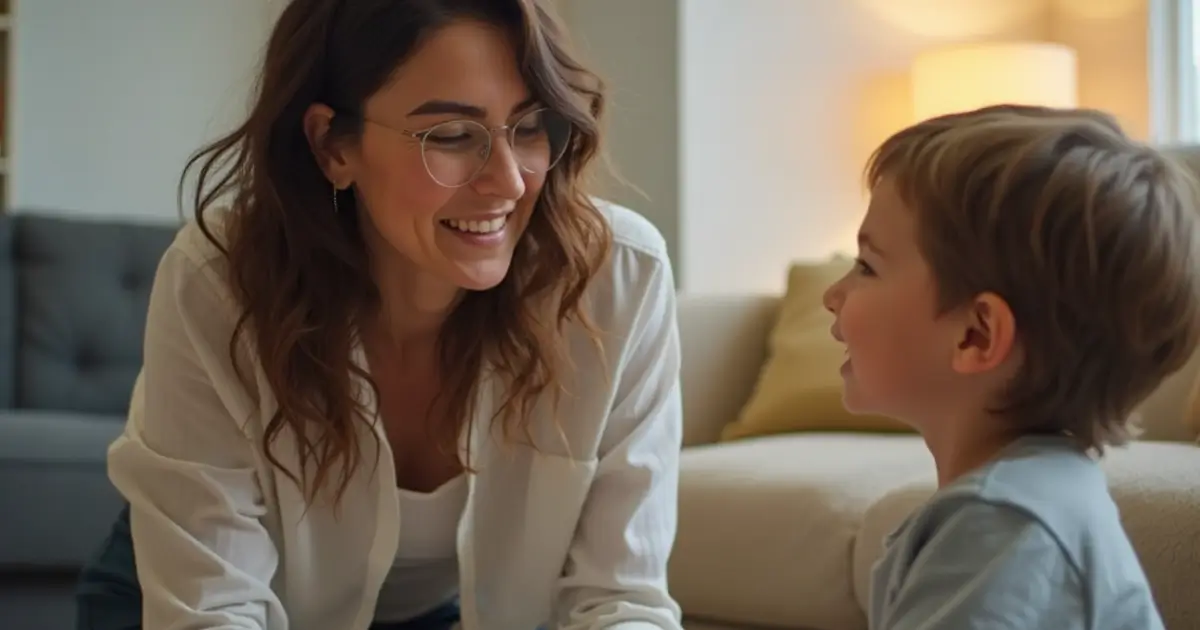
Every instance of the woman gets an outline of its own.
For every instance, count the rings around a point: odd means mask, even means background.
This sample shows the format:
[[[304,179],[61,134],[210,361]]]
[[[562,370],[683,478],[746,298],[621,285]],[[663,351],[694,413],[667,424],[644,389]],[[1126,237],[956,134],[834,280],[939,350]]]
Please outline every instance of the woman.
[[[604,103],[598,81],[567,54],[558,28],[534,0],[294,0],[284,10],[269,42],[257,101],[243,126],[197,155],[196,222],[184,228],[161,262],[149,308],[144,359],[126,431],[109,450],[109,475],[130,506],[80,585],[80,628],[235,628],[281,630],[430,629],[637,628],[679,628],[679,609],[667,593],[665,569],[674,534],[678,451],[680,444],[679,354],[671,270],[660,234],[627,209],[595,207],[583,190],[583,174],[597,152],[597,120]]]

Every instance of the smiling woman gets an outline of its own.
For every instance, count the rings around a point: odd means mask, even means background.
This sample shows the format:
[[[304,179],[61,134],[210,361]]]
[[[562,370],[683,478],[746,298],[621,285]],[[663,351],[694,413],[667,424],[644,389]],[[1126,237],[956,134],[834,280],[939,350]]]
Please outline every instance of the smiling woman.
[[[110,478],[130,503],[80,583],[79,629],[157,628],[350,629],[536,628],[679,627],[679,608],[667,593],[665,572],[674,535],[678,451],[680,446],[679,353],[671,269],[660,233],[632,211],[593,202],[580,182],[597,151],[603,86],[566,51],[558,25],[536,0],[294,0],[283,10],[268,46],[257,100],[245,124],[196,155],[195,223],[184,228],[161,262],[148,314],[143,371],[136,384],[127,428],[109,451]]]

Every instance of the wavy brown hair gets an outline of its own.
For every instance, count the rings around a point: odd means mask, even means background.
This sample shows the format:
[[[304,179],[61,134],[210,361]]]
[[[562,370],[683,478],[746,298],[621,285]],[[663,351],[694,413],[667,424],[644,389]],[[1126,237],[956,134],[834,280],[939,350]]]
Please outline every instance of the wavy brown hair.
[[[303,487],[310,502],[326,486],[340,497],[363,458],[355,423],[374,420],[357,391],[360,377],[379,393],[369,374],[352,360],[360,321],[380,306],[352,194],[339,199],[340,213],[332,212],[331,185],[319,169],[302,128],[302,118],[312,103],[325,103],[339,112],[331,123],[328,140],[355,139],[362,132],[361,107],[383,85],[429,33],[459,19],[479,20],[500,27],[512,37],[521,71],[535,98],[569,118],[573,136],[563,158],[549,174],[505,279],[495,289],[468,293],[448,318],[437,340],[443,398],[452,421],[427,428],[438,446],[451,449],[471,426],[472,404],[485,361],[507,380],[508,394],[494,417],[506,433],[530,431],[523,421],[542,395],[560,393],[566,325],[573,320],[597,337],[582,303],[585,289],[609,253],[612,235],[606,221],[584,192],[585,172],[599,151],[598,120],[605,105],[602,82],[571,56],[557,21],[537,0],[294,0],[285,7],[270,37],[251,112],[237,129],[202,149],[189,162],[180,183],[181,197],[190,172],[195,171],[194,213],[201,230],[225,257],[229,285],[242,310],[229,349],[243,380],[249,380],[235,350],[244,335],[279,406],[265,429],[262,446],[270,462]],[[289,429],[299,442],[301,471],[289,471],[272,452],[272,442]],[[215,205],[230,205],[222,230],[211,229],[206,216]]]

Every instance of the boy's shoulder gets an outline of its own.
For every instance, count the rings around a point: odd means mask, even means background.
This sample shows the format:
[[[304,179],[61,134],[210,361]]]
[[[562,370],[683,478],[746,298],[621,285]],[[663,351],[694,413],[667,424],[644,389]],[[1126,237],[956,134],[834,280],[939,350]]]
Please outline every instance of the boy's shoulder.
[[[1030,436],[1017,441],[995,460],[969,473],[937,492],[914,517],[909,526],[932,533],[959,516],[964,507],[984,505],[989,509],[1013,513],[1013,520],[993,522],[997,526],[1006,522],[1037,529],[1055,543],[1070,564],[1079,571],[1089,563],[1083,556],[1098,538],[1124,537],[1117,508],[1108,491],[1106,478],[1098,463],[1066,438],[1051,436]]]
[[[964,476],[935,496],[933,504],[945,503],[947,508],[964,500],[975,500],[1020,511],[1039,523],[1069,548],[1077,546],[1070,543],[1088,535],[1087,527],[1102,521],[1119,522],[1117,508],[1109,493],[1106,478],[1097,461],[1081,450],[1069,438],[1056,436],[1027,436],[1010,445],[1001,456]]]
[[[886,552],[873,571],[869,613],[872,628],[892,628],[916,620],[928,621],[930,628],[1027,628],[1031,630],[1111,629],[1162,629],[1144,573],[1123,529],[1099,464],[1063,438],[1033,438],[1019,441],[1001,457],[940,490],[889,537]]]

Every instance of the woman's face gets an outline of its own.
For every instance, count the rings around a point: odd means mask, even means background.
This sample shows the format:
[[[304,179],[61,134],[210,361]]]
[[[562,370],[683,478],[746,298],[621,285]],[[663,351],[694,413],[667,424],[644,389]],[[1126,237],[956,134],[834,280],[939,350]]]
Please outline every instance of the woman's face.
[[[395,73],[388,83],[365,102],[363,131],[358,143],[337,150],[325,171],[340,189],[353,184],[364,219],[365,238],[377,262],[415,274],[422,283],[448,284],[461,289],[484,290],[499,284],[507,274],[516,244],[526,228],[546,177],[542,172],[521,167],[526,160],[510,145],[508,132],[492,131],[490,153],[486,149],[487,135],[481,127],[461,124],[469,120],[491,129],[522,122],[526,130],[537,118],[524,116],[538,108],[518,68],[516,53],[505,32],[481,22],[461,21],[432,33]],[[423,152],[420,133],[438,125],[434,132],[426,135]]]

